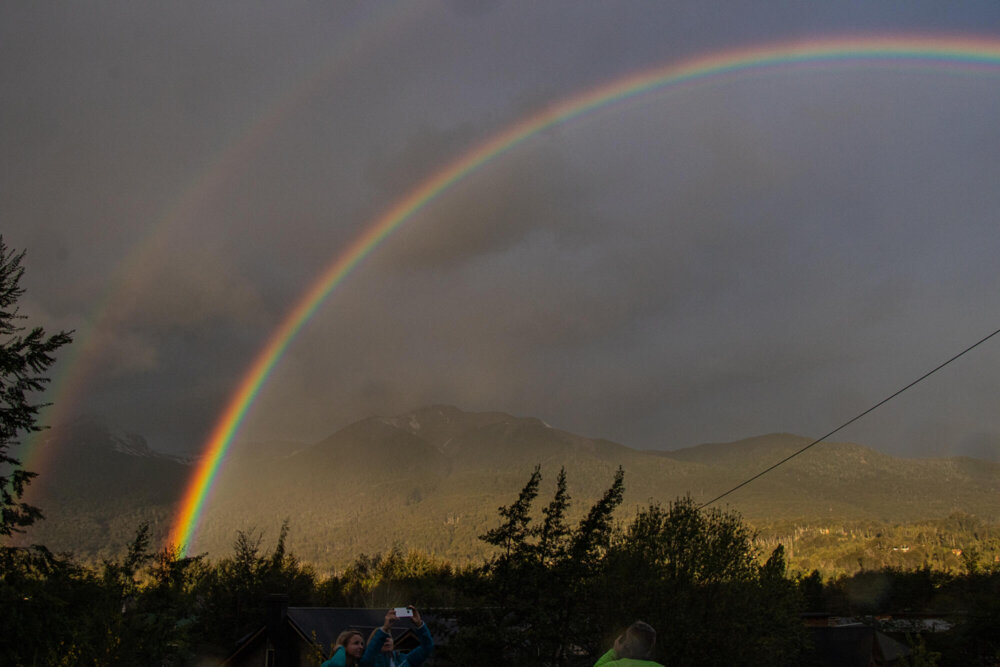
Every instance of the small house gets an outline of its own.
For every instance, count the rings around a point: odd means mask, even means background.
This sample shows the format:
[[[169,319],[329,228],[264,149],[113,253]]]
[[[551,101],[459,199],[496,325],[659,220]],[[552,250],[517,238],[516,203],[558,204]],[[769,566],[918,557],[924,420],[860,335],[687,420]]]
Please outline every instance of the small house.
[[[287,595],[270,595],[265,602],[265,618],[261,626],[244,636],[222,664],[226,667],[314,667],[330,657],[336,638],[342,631],[350,629],[360,631],[366,640],[375,629],[383,624],[386,609],[303,607],[289,607]],[[393,626],[392,635],[396,650],[406,653],[420,645],[410,619],[401,619]]]

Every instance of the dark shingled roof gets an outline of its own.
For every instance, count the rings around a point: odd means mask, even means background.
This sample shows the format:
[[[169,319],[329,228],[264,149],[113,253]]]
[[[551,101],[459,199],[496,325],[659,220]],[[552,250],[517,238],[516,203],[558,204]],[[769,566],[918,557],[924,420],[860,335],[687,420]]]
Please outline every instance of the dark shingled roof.
[[[326,607],[288,607],[287,616],[297,630],[304,638],[318,642],[327,654],[340,633],[345,630],[352,629],[360,631],[367,643],[369,636],[374,629],[382,625],[386,613],[384,609],[335,608]],[[391,634],[395,643],[399,649],[404,651],[414,648],[418,643],[413,633],[414,625],[410,619],[399,619],[394,623]]]

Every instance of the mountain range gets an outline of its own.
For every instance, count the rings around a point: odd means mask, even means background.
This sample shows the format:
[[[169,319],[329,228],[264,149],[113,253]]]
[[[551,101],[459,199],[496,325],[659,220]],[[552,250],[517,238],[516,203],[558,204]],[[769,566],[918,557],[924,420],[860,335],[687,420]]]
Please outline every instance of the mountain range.
[[[360,554],[414,548],[458,562],[482,556],[485,548],[476,537],[497,523],[497,507],[511,503],[537,464],[541,466],[543,479],[536,510],[551,498],[559,468],[566,467],[572,516],[581,516],[610,484],[619,465],[625,470],[624,518],[652,502],[666,503],[688,494],[698,503],[710,500],[809,444],[809,438],[788,434],[769,434],[729,443],[712,443],[675,451],[644,451],[563,431],[536,419],[497,412],[469,412],[438,404],[393,417],[372,417],[358,421],[313,444],[265,443],[232,446],[212,488],[191,552],[219,558],[229,555],[237,530],[263,533],[265,548],[286,518],[291,528],[287,546],[303,560],[325,568],[342,566]],[[825,522],[864,520],[903,522],[940,518],[959,510],[993,523],[1000,517],[1000,464],[970,458],[910,459],[893,457],[855,443],[822,442],[713,505],[738,511],[752,524],[780,521]],[[139,436],[121,436],[91,419],[48,432],[43,459],[51,462],[33,482],[28,499],[47,515],[17,541],[44,544],[56,551],[68,550],[85,559],[110,557],[122,552],[142,521],[149,521],[154,539],[164,541],[195,462],[152,451]]]

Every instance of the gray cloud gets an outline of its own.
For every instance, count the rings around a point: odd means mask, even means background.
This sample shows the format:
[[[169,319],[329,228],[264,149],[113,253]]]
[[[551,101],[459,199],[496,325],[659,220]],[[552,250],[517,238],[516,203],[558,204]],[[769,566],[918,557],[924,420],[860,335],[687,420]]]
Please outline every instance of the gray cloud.
[[[997,74],[865,66],[749,73],[650,93],[547,130],[468,175],[408,220],[338,287],[292,343],[248,415],[242,438],[300,440],[323,436],[353,419],[439,402],[539,416],[557,426],[642,447],[674,447],[783,429],[814,436],[859,412],[995,327],[999,147]],[[910,3],[905,11],[851,3],[817,7],[783,2],[767,13],[733,4],[494,3],[363,6],[258,3],[241,9],[102,3],[85,7],[6,6],[0,10],[0,210],[7,244],[28,249],[25,313],[49,327],[79,330],[87,391],[79,407],[164,447],[191,448],[203,438],[262,345],[317,276],[393,204],[437,171],[494,134],[552,102],[615,78],[702,53],[780,40],[848,32],[989,31],[1000,15],[992,3],[960,3],[942,17],[937,3]],[[997,354],[991,346],[850,430],[847,436],[888,450],[926,455],[986,451],[999,428],[989,399]]]

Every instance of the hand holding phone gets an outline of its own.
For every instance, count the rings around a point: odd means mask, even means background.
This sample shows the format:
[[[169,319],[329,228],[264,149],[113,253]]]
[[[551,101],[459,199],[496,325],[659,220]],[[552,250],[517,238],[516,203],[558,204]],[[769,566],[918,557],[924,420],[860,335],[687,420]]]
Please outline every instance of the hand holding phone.
[[[397,618],[409,618],[413,616],[413,610],[407,607],[396,607],[394,610]]]

